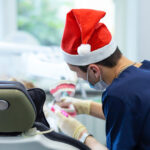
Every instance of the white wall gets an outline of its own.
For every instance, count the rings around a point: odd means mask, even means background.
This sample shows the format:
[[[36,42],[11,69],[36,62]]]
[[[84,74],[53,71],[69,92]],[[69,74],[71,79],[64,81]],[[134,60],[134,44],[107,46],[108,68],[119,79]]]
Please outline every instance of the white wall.
[[[139,60],[148,59],[150,60],[150,0],[143,0],[139,1],[139,16],[138,20],[139,32],[139,38],[138,36],[139,40],[138,39],[139,46],[139,52],[138,54]]]
[[[139,0],[114,0],[115,4],[115,17],[116,15],[115,24],[115,39],[119,47],[123,53],[124,55],[133,60],[136,61],[138,57],[138,50],[139,52],[138,43],[138,10]]]
[[[150,0],[114,0],[116,8],[116,15],[115,38],[120,48],[127,57],[135,61],[141,61],[145,59],[149,59],[150,60],[150,15]]]

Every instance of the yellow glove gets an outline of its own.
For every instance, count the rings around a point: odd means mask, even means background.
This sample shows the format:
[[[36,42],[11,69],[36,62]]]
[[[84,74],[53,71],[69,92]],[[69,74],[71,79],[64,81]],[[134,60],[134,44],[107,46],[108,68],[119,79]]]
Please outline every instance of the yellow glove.
[[[61,112],[56,112],[57,122],[58,126],[61,130],[61,131],[70,136],[76,139],[79,139],[82,135],[83,133],[87,132],[87,130],[85,126],[75,119],[69,116],[69,117],[64,116]]]
[[[58,105],[64,109],[64,110],[68,112],[67,108],[68,108],[70,104],[74,104],[73,105],[75,108],[77,114],[90,114],[91,104],[92,101],[88,100],[83,100],[71,97],[63,97],[61,100],[61,101]]]

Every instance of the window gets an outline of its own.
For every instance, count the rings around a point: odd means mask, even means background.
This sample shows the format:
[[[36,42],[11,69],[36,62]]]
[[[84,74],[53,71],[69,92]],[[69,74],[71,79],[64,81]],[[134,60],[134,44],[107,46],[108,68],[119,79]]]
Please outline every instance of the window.
[[[65,13],[71,9],[74,5],[73,1],[69,0],[23,0],[18,0],[18,19],[17,21],[18,25],[18,29],[21,30],[26,31],[30,33],[36,38],[37,38],[41,45],[60,45],[60,43],[63,31],[65,20]]]
[[[112,33],[114,33],[114,5],[113,0],[84,0],[55,0],[55,3],[54,0],[18,0],[18,19],[17,21],[18,25],[18,29],[21,30],[26,31],[30,33],[35,37],[37,38],[41,45],[60,45],[60,43],[62,35],[65,22],[65,17],[67,12],[72,8],[88,8],[102,10],[106,11],[107,13],[106,17],[103,20],[106,24]]]

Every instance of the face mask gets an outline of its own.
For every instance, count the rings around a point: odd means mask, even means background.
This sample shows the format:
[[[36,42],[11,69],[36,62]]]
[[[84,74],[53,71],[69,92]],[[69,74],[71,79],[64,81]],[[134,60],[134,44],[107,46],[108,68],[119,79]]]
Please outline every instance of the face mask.
[[[101,92],[104,92],[108,86],[102,79],[100,74],[100,81],[99,81],[94,85],[91,84],[88,80],[88,71],[87,74],[87,80],[89,84],[90,87]]]

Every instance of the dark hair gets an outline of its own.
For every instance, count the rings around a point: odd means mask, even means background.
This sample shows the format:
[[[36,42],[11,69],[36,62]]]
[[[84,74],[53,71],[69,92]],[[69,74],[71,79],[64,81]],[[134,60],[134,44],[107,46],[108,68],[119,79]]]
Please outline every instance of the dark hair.
[[[107,67],[112,68],[117,65],[118,62],[122,55],[122,54],[118,47],[117,47],[115,51],[112,55],[105,59],[99,62],[93,64],[97,64],[102,65]],[[87,69],[89,65],[85,65],[87,66],[76,66],[79,67],[83,72],[87,72]]]

